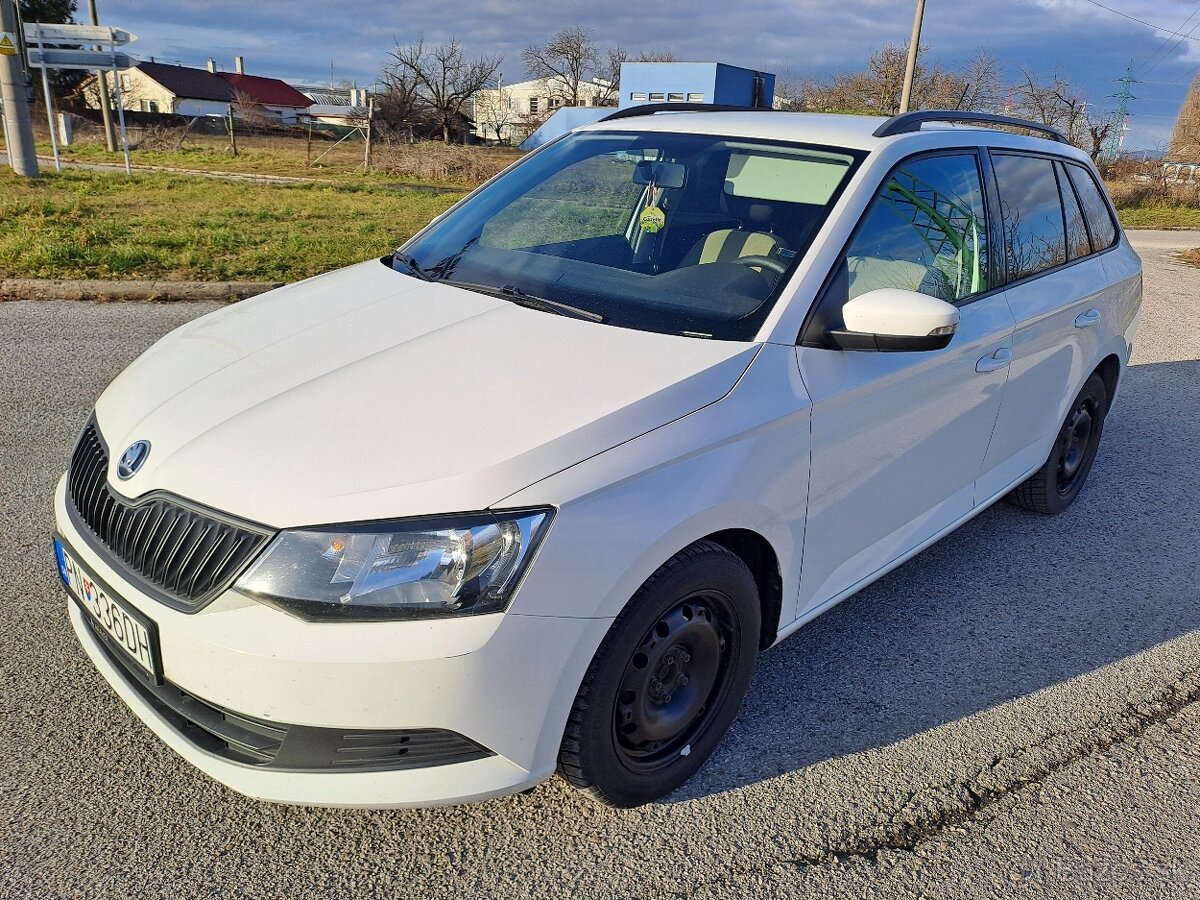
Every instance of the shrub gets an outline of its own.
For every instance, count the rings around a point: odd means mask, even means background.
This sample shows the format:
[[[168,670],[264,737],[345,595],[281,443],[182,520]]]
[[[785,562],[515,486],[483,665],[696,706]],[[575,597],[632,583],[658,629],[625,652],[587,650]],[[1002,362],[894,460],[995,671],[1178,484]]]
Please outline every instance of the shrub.
[[[497,173],[514,160],[514,154],[479,148],[445,144],[438,142],[405,143],[397,141],[385,141],[376,146],[373,156],[374,167],[387,174],[425,182],[447,182],[470,185],[480,184]]]

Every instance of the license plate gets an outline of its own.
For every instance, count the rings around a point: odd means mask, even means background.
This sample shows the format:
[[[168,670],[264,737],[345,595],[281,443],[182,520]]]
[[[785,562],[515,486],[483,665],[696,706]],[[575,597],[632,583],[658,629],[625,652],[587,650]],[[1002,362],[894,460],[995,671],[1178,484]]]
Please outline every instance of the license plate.
[[[54,544],[60,576],[70,595],[101,631],[111,639],[107,642],[124,654],[149,681],[157,683],[161,669],[159,664],[156,629],[151,621],[131,608],[72,556],[71,551],[56,537]]]

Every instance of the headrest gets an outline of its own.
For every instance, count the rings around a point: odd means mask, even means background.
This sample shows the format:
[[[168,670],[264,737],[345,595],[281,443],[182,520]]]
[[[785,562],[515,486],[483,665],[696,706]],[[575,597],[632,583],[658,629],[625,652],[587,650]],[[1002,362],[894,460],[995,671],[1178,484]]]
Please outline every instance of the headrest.
[[[751,221],[758,225],[762,225],[769,224],[771,220],[773,209],[771,205],[766,203],[752,203],[749,207],[748,214]]]

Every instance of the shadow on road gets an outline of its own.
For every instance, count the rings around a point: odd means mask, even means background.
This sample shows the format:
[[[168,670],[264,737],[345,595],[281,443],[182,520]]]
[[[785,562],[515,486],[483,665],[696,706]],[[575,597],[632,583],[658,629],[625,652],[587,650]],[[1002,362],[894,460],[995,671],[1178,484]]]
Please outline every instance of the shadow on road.
[[[669,799],[671,803],[736,788],[835,757],[885,745],[1091,671],[1200,627],[1200,562],[1195,545],[1200,529],[1200,418],[1200,360],[1131,366],[1106,427],[1099,456],[1084,492],[1068,512],[1058,517],[1040,516],[1000,503],[765,654],[734,730],[701,773]]]

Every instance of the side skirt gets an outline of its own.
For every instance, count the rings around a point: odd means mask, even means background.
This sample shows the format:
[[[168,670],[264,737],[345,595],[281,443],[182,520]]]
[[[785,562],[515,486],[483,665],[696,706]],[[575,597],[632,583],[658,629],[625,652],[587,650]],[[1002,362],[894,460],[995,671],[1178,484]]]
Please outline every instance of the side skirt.
[[[873,573],[865,577],[858,582],[803,614],[793,622],[780,629],[776,641],[770,646],[775,646],[803,626],[906,562],[1000,500],[1012,490],[1040,468],[1039,463],[983,502],[976,505],[967,513],[926,540],[907,551]]]

